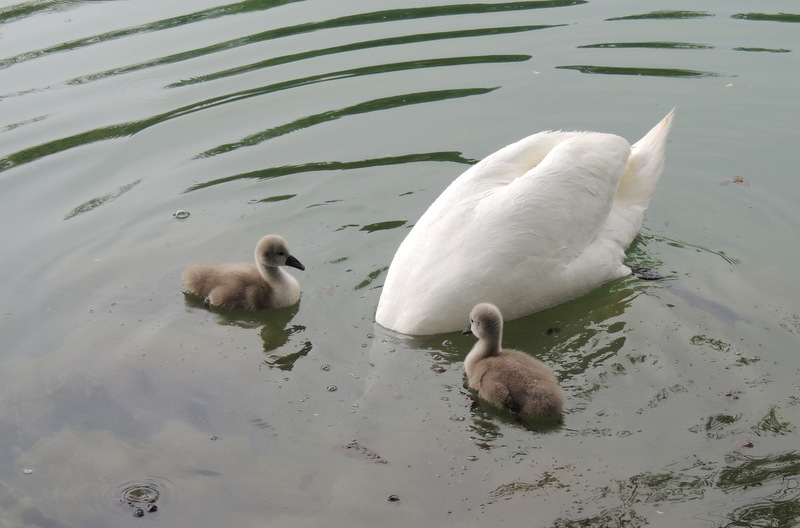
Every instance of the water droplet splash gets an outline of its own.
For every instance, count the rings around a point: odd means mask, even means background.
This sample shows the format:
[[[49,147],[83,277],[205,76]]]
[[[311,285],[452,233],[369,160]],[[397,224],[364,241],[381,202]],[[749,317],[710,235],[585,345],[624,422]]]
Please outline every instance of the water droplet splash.
[[[184,219],[189,217],[190,215],[189,211],[183,210],[179,210],[173,214],[174,217],[178,219]]]
[[[155,503],[159,497],[159,492],[154,486],[148,485],[132,485],[122,491],[122,499],[130,503]]]

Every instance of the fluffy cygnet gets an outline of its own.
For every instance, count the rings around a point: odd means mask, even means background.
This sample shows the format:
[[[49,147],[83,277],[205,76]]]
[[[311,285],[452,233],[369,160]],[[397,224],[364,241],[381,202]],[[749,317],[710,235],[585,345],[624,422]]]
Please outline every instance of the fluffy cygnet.
[[[475,306],[470,313],[470,324],[462,333],[475,335],[479,340],[466,357],[464,364],[469,386],[477,391],[480,397],[497,406],[507,408],[518,414],[533,417],[558,417],[563,407],[564,395],[551,368],[540,361],[520,351],[501,348],[503,320],[499,309],[491,304],[483,303]]]
[[[196,264],[185,270],[182,276],[183,287],[189,292],[203,298],[206,305],[211,305],[228,308],[255,310],[279,308],[290,306],[298,302],[301,293],[298,281],[279,266],[290,266],[302,270],[306,268],[290,252],[285,240],[280,235],[267,235],[260,239],[255,250],[255,263],[249,262],[217,264]]]

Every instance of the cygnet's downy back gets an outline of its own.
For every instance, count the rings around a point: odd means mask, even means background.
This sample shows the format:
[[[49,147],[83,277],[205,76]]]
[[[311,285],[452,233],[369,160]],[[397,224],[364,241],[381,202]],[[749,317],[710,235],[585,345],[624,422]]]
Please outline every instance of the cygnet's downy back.
[[[540,361],[521,351],[501,348],[503,320],[499,308],[487,303],[475,305],[470,315],[470,324],[463,333],[473,333],[479,339],[465,359],[464,365],[469,386],[478,392],[479,396],[490,403],[524,416],[554,418],[560,415],[564,402],[564,395],[551,368]]]

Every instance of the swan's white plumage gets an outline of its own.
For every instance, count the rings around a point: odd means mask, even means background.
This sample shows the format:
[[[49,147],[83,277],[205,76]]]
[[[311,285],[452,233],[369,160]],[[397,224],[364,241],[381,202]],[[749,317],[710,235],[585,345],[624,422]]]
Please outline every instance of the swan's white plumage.
[[[406,334],[421,335],[457,330],[475,304],[486,301],[496,305],[508,320],[546,309],[584,294],[606,282],[630,274],[630,269],[623,264],[626,249],[638,232],[663,168],[666,141],[673,118],[674,110],[632,147],[620,136],[590,132],[544,132],[532,135],[493,153],[458,177],[431,205],[401,244],[390,266],[377,309],[376,321],[384,327]]]

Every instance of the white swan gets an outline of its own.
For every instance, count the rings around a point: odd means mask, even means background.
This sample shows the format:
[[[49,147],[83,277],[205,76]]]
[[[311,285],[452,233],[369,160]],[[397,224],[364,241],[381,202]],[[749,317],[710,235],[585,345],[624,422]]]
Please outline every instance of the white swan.
[[[509,320],[540,311],[583,295],[603,283],[628,275],[632,271],[623,264],[626,249],[637,234],[663,168],[665,147],[675,109],[632,147],[622,137],[603,133],[554,131],[535,134],[495,152],[466,171],[449,186],[427,210],[402,243],[391,263],[377,308],[376,322],[389,329],[406,334],[421,335],[458,330],[473,305],[485,301],[496,304]]]
[[[260,239],[255,250],[255,263],[249,262],[214,264],[196,264],[186,269],[182,276],[182,283],[188,292],[203,298],[206,305],[252,310],[287,307],[297,303],[301,293],[299,283],[294,277],[282,270],[279,266],[290,266],[302,270],[306,269],[290,252],[284,239],[278,235],[267,235]]]
[[[551,368],[542,362],[520,351],[501,348],[503,322],[502,315],[495,305],[482,303],[475,306],[470,313],[470,324],[462,333],[472,333],[479,339],[465,359],[464,366],[469,386],[477,391],[479,396],[492,404],[525,416],[554,418],[560,415],[564,402],[564,394]]]

